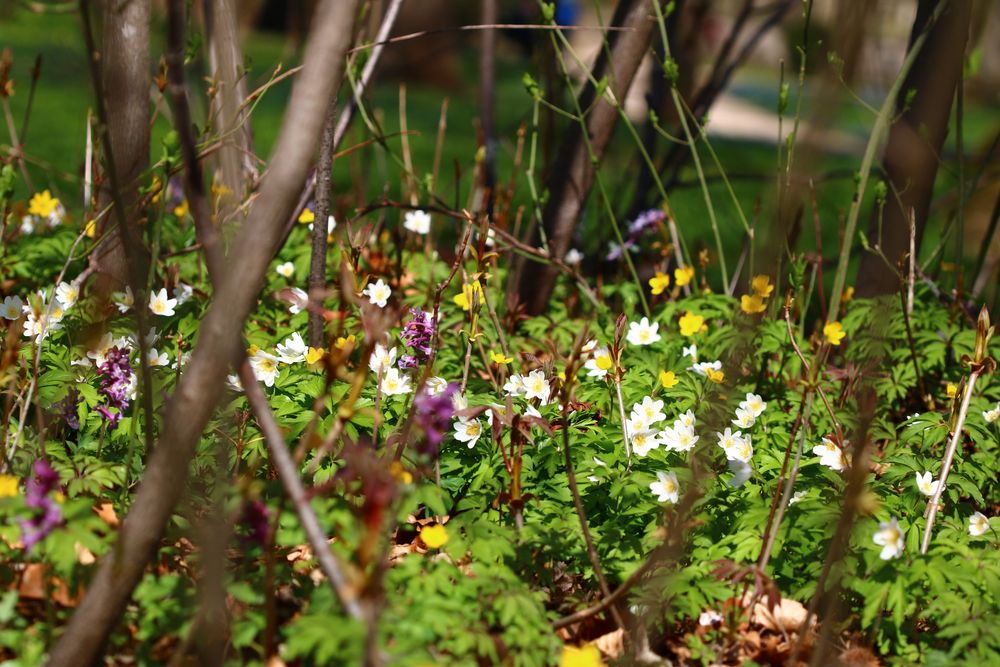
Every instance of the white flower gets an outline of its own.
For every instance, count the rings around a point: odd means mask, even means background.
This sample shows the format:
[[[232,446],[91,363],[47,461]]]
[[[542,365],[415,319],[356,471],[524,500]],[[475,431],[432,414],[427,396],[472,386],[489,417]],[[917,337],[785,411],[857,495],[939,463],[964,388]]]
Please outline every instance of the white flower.
[[[745,410],[753,415],[754,419],[760,416],[766,409],[766,404],[759,395],[751,393],[747,393],[744,401],[739,404],[740,408]]]
[[[237,392],[242,392],[243,388],[240,380],[237,374],[231,374],[227,376],[227,385],[233,390]]]
[[[592,352],[598,348],[598,339],[589,339],[581,348],[581,354],[586,355]]]
[[[114,347],[122,348],[126,347],[126,342],[124,338],[114,339],[111,333],[107,331],[97,343],[94,349],[87,351],[86,356],[93,360],[95,365],[105,364],[107,353]]]
[[[529,404],[525,408],[523,416],[535,417],[540,419],[542,416],[540,412],[533,405]]]
[[[177,358],[171,367],[175,369],[181,369],[185,367],[190,360],[192,355],[192,351],[186,351],[179,354]]]
[[[288,364],[304,361],[307,353],[308,349],[301,336],[298,332],[294,332],[291,336],[285,339],[283,343],[279,344],[276,348],[277,355],[282,362]]]
[[[658,333],[658,323],[649,323],[648,318],[644,317],[637,323],[632,321],[629,325],[629,330],[626,337],[629,344],[641,346],[653,344],[661,340],[661,336]]]
[[[682,427],[693,429],[696,424],[695,417],[692,410],[690,409],[680,415],[674,423],[674,429]]]
[[[308,295],[304,290],[294,287],[289,290],[290,294],[288,298],[289,305],[289,313],[294,315],[300,312],[306,308],[308,304]]]
[[[673,428],[665,429],[661,434],[661,438],[665,446],[668,450],[681,451],[690,451],[700,438],[695,433],[693,427],[689,427],[675,424]]]
[[[640,456],[646,456],[648,452],[659,447],[660,443],[659,434],[653,431],[641,431],[632,434],[631,438],[633,451]]]
[[[755,417],[753,413],[743,408],[736,408],[736,419],[732,420],[733,424],[741,428],[748,429],[752,427],[755,423]]]
[[[566,254],[564,258],[564,262],[569,265],[573,266],[578,265],[582,262],[584,255],[578,250],[574,248],[569,250]]]
[[[194,293],[193,287],[180,281],[174,288],[173,292],[173,296],[177,301],[177,305],[181,305],[190,300]]]
[[[593,358],[589,359],[585,362],[584,367],[588,371],[586,376],[593,377],[604,378],[612,365],[612,361],[608,347],[602,346],[594,351]]]
[[[431,224],[431,216],[423,210],[407,211],[404,217],[404,228],[418,234],[425,235],[429,233]]]
[[[525,377],[519,374],[513,373],[508,379],[502,389],[510,396],[523,396],[526,390],[524,384]]]
[[[20,230],[22,234],[30,234],[34,232],[35,226],[34,217],[30,215],[26,215],[22,217],[21,223]]]
[[[999,401],[995,407],[982,413],[984,420],[988,423],[992,423],[1000,419],[1000,403]]]
[[[899,557],[904,552],[904,535],[898,523],[897,519],[893,517],[890,522],[881,522],[879,525],[879,530],[874,534],[873,539],[874,543],[883,547],[879,557],[883,560],[888,560]]]
[[[396,360],[397,348],[394,347],[388,350],[381,343],[376,343],[375,347],[369,359],[369,369],[377,374],[380,370],[384,370],[394,365]]]
[[[483,431],[481,423],[478,419],[470,418],[459,418],[456,422],[454,427],[455,439],[461,442],[465,442],[470,449],[474,447]]]
[[[174,308],[177,304],[177,299],[172,299],[168,298],[166,288],[161,288],[158,292],[150,294],[149,305],[149,309],[153,314],[161,316],[170,316],[174,315]]]
[[[915,473],[916,481],[916,486],[921,493],[927,496],[933,496],[936,492],[939,484],[939,480],[933,480],[931,471],[925,471],[923,474]]]
[[[804,499],[807,494],[808,496],[808,490],[801,490],[794,493],[792,497],[789,501],[789,506],[797,503]]]
[[[732,460],[741,461],[745,463],[749,461],[753,453],[751,438],[743,435],[740,431],[733,432],[727,427],[723,433],[717,433],[719,445],[724,451],[728,460]]]
[[[327,231],[328,237],[332,234],[336,227],[336,221],[333,215],[329,215],[327,222]],[[308,228],[311,232],[314,227],[314,223],[309,223]]]
[[[682,352],[682,356],[689,356],[693,362],[697,362],[697,348],[695,344],[689,346],[683,347]]]
[[[79,286],[74,282],[68,283],[62,282],[57,286],[56,293],[56,297],[62,305],[64,309],[69,309],[76,303],[79,297]]]
[[[718,624],[723,621],[723,616],[714,610],[708,610],[700,614],[699,619],[699,625],[704,626],[710,626]]]
[[[462,394],[456,391],[452,396],[452,401],[453,409],[457,412],[468,408],[468,402],[466,397]]]
[[[679,496],[679,488],[676,475],[673,471],[665,472],[657,472],[657,481],[650,483],[649,487],[652,493],[657,496],[657,502],[669,502],[674,505],[678,500]]]
[[[551,389],[549,384],[541,370],[534,370],[522,379],[526,399],[538,398],[542,406],[548,402]]]
[[[275,270],[280,275],[286,278],[292,278],[295,272],[295,268],[292,262],[288,261],[278,265]]]
[[[369,283],[362,292],[368,297],[371,304],[376,305],[380,308],[384,308],[391,294],[391,288],[380,278],[374,283]]]
[[[720,360],[710,362],[702,362],[693,364],[689,369],[703,376],[707,376],[707,370],[714,370],[716,371],[721,370],[722,365]]]
[[[989,528],[989,520],[985,515],[977,511],[969,517],[969,524],[968,529],[970,536],[977,537],[986,533]]]
[[[634,412],[626,420],[625,424],[627,432],[630,434],[648,430],[651,426],[643,414]]]
[[[437,376],[431,376],[425,383],[425,391],[432,396],[440,394],[447,388],[448,383],[444,378]]]
[[[847,463],[842,449],[836,445],[830,438],[823,437],[820,445],[815,446],[812,450],[812,453],[820,457],[820,464],[839,472],[843,471],[846,467]]]
[[[8,320],[14,321],[20,318],[24,304],[22,300],[17,296],[6,296],[0,308],[0,316]]]
[[[664,403],[662,400],[655,400],[649,396],[645,396],[641,402],[633,405],[631,412],[633,416],[637,414],[644,416],[648,424],[652,425],[665,419],[666,417],[662,410]]]
[[[752,468],[748,462],[733,459],[728,461],[728,466],[733,475],[726,483],[732,487],[740,487],[749,479],[752,474]]]
[[[114,292],[112,295],[112,300],[115,304],[121,314],[127,313],[134,305],[134,296],[130,287],[126,287],[124,292]]]
[[[407,375],[400,373],[399,369],[392,367],[387,370],[382,378],[381,391],[387,395],[402,395],[411,392],[410,379]]]
[[[267,387],[272,387],[279,374],[279,358],[263,351],[259,351],[249,360],[256,379],[263,382]]]
[[[149,348],[147,351],[147,361],[148,365],[153,367],[158,366],[167,366],[169,363],[168,355],[164,352],[160,353],[154,348]]]
[[[141,347],[138,334],[137,332],[130,332],[126,339],[121,339],[121,345],[118,347],[126,346],[130,349],[137,349]],[[157,331],[155,328],[151,328],[144,337],[143,340],[147,348],[154,347],[159,341],[159,336]]]

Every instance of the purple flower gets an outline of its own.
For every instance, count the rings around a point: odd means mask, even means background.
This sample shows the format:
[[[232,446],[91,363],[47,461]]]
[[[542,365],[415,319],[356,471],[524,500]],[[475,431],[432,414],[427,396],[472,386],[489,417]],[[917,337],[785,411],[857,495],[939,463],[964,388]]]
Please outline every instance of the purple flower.
[[[398,360],[397,365],[400,370],[410,370],[418,367],[419,361],[415,356],[408,354],[402,354]]]
[[[666,216],[662,210],[658,209],[651,209],[641,213],[629,224],[628,231],[630,237],[634,239],[645,231],[654,227],[664,220]]]
[[[611,244],[611,248],[606,257],[606,261],[613,261],[619,259],[624,255],[624,251],[627,250],[632,251],[636,245],[635,241],[630,238],[625,240],[625,244],[621,245],[613,243]]]
[[[77,388],[71,388],[65,397],[61,400],[53,404],[53,408],[61,419],[73,430],[79,430],[80,424],[77,410],[80,400],[80,396]]]
[[[435,454],[446,433],[450,430],[451,421],[455,413],[453,397],[459,390],[459,386],[453,383],[448,385],[443,391],[436,395],[428,393],[426,387],[413,399],[413,406],[417,424],[421,427],[426,436],[426,446],[421,450],[431,455]]]
[[[25,485],[25,505],[34,510],[33,515],[26,519],[19,519],[22,535],[21,540],[25,547],[26,551],[30,552],[35,545],[46,537],[61,521],[61,512],[57,503],[48,495],[58,488],[59,476],[44,459],[37,459],[33,466],[34,477],[28,480]]]
[[[427,358],[431,353],[431,342],[437,327],[432,315],[419,309],[410,309],[410,320],[406,322],[400,335],[400,340],[414,351],[415,356]]]
[[[99,394],[105,399],[105,404],[94,408],[107,420],[110,430],[116,428],[122,416],[129,406],[129,400],[128,395],[131,389],[133,374],[127,350],[117,347],[112,347],[107,353],[105,362],[99,366],[98,371],[100,378]]]

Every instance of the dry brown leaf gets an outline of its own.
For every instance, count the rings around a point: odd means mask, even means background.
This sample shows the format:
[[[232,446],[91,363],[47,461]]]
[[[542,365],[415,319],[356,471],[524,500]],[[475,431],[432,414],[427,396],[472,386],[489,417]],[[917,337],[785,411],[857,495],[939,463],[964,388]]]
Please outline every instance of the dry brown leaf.
[[[46,582],[47,567],[43,564],[33,563],[25,566],[18,588],[19,597],[24,599],[43,600],[50,598],[56,603],[66,607],[75,607],[82,597],[82,590],[75,596],[71,595],[67,584],[61,579],[54,577],[49,578],[49,585],[51,591],[47,589]]]
[[[600,650],[602,654],[609,658],[617,658],[624,652],[624,631],[620,628],[612,632],[601,636],[590,642]]]
[[[106,501],[100,503],[94,507],[95,513],[109,526],[116,529],[120,523],[113,506],[112,503]]]
[[[76,542],[74,546],[78,562],[82,565],[90,565],[97,561],[93,553],[79,542]]]

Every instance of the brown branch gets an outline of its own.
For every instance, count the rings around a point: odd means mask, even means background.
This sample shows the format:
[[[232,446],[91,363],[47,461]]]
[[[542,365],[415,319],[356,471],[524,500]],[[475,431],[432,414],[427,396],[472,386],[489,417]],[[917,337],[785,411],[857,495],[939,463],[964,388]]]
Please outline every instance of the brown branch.
[[[117,545],[102,560],[83,602],[78,606],[58,643],[54,646],[47,664],[55,666],[82,667],[94,664],[159,543],[170,518],[185,489],[192,456],[220,395],[226,371],[238,357],[243,342],[240,333],[256,301],[258,291],[282,229],[273,221],[286,219],[309,166],[322,126],[324,112],[340,77],[351,36],[349,30],[358,0],[328,0],[317,7],[314,30],[305,51],[303,72],[295,84],[271,165],[262,182],[260,194],[234,244],[232,256],[240,260],[229,265],[205,317],[192,358],[166,408],[163,431],[122,528]]]

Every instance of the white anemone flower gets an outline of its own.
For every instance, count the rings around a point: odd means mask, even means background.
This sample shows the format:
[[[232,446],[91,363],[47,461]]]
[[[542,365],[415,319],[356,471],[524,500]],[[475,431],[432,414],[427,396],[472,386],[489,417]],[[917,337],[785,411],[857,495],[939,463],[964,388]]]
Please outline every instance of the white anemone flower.
[[[694,343],[693,345],[683,347],[682,352],[682,356],[686,356],[690,358],[692,362],[697,362],[697,347]]]
[[[194,293],[193,287],[180,281],[174,288],[173,292],[173,296],[177,301],[177,305],[182,305],[193,297]]]
[[[362,292],[367,296],[370,303],[381,308],[385,307],[391,294],[391,288],[380,278],[374,283],[369,283]]]
[[[847,462],[842,449],[836,445],[833,441],[825,437],[821,439],[821,444],[813,447],[812,453],[820,457],[820,464],[841,473],[846,468]]]
[[[56,297],[62,305],[64,309],[69,309],[79,300],[79,286],[74,282],[60,282],[56,290]]]
[[[688,410],[683,413],[675,420],[674,425],[676,429],[681,427],[693,429],[696,424],[696,420],[692,410]]]
[[[735,413],[737,417],[731,423],[740,428],[744,429],[748,429],[754,426],[755,422],[755,417],[753,413],[743,408],[737,408]]]
[[[968,531],[971,536],[976,537],[981,536],[989,530],[989,519],[985,515],[977,511],[969,517],[969,522]]]
[[[586,376],[590,377],[605,378],[613,363],[611,358],[609,348],[602,346],[594,351],[593,357],[585,361],[584,368],[588,371]]]
[[[295,332],[276,347],[277,356],[284,363],[289,364],[301,362],[305,360],[308,349],[299,332]]]
[[[431,225],[431,218],[429,214],[422,210],[408,211],[405,215],[403,224],[404,228],[410,231],[421,235],[425,235],[429,233]]]
[[[667,502],[674,504],[678,502],[679,496],[679,487],[676,475],[673,471],[667,472],[657,472],[657,481],[650,483],[649,487],[652,493],[657,496],[657,502]]]
[[[387,370],[383,377],[381,385],[381,391],[388,396],[409,394],[411,390],[410,379],[407,375],[400,373],[399,369],[392,367]]]
[[[645,396],[640,403],[634,404],[631,410],[632,415],[640,414],[645,418],[648,424],[652,425],[664,420],[667,416],[661,411],[665,403],[661,400],[655,400],[649,396]]]
[[[393,347],[387,350],[385,346],[380,343],[376,343],[375,347],[369,359],[369,367],[372,372],[377,373],[381,370],[385,370],[394,365],[396,360],[397,352],[397,348]]]
[[[726,483],[732,487],[739,487],[748,481],[752,473],[752,468],[748,462],[733,459],[728,461],[728,466],[733,475]]]
[[[525,376],[515,373],[508,378],[503,387],[503,389],[507,395],[514,396],[521,396],[525,394],[526,389],[524,384]]]
[[[631,434],[632,450],[639,456],[646,456],[652,450],[658,448],[661,443],[658,432],[653,431],[642,431]]]
[[[534,370],[521,380],[524,388],[524,395],[526,399],[538,398],[542,406],[548,402],[551,390],[549,383],[545,378],[544,373],[540,370]]]
[[[279,361],[278,357],[259,350],[250,360],[251,367],[257,380],[264,383],[268,387],[272,387],[279,374]]]
[[[304,310],[308,304],[308,295],[304,290],[294,287],[289,290],[290,294],[287,300],[290,304],[288,309],[290,314],[294,315]]]
[[[896,518],[893,516],[889,522],[880,522],[879,529],[874,535],[873,540],[875,544],[883,547],[879,557],[883,560],[889,560],[901,556],[904,550],[904,534],[898,523]]]
[[[767,403],[762,400],[760,395],[747,392],[745,400],[740,403],[739,407],[751,413],[755,419],[761,415],[765,411]]]
[[[147,362],[150,367],[163,366],[169,366],[169,359],[166,352],[159,352],[154,348],[147,349]]]
[[[288,261],[278,265],[275,270],[281,276],[289,279],[293,277],[295,272],[295,268],[292,262]]]
[[[454,436],[456,440],[466,443],[468,448],[473,448],[476,444],[483,431],[481,422],[477,419],[471,418],[460,418],[455,422],[454,429]]]
[[[626,338],[629,344],[640,346],[649,345],[660,341],[661,337],[658,332],[658,323],[655,322],[651,324],[645,316],[638,322],[630,322],[629,329]]]
[[[995,407],[982,413],[984,420],[988,423],[993,423],[1000,419],[1000,402],[998,402]]]
[[[14,321],[20,318],[24,304],[20,297],[16,296],[8,296],[4,298],[2,305],[0,305],[0,316],[8,320]]]
[[[177,299],[168,298],[167,292],[165,288],[161,288],[158,292],[150,294],[149,305],[149,310],[154,314],[160,316],[170,316],[174,315],[174,309],[177,304]]]
[[[582,261],[584,257],[583,253],[577,249],[573,248],[566,253],[564,260],[565,263],[571,266],[579,265]]]
[[[134,296],[130,287],[126,287],[124,292],[114,292],[112,295],[112,300],[121,314],[127,313],[134,305]]]
[[[432,396],[440,394],[446,390],[448,383],[445,379],[439,376],[431,376],[425,383],[425,391]]]
[[[706,362],[701,362],[693,364],[689,369],[702,376],[708,376],[708,370],[720,371],[722,366],[721,361],[717,360],[718,361]]]
[[[923,474],[919,473],[915,473],[916,485],[919,491],[924,495],[929,496],[933,496],[936,492],[940,481],[932,479],[932,473],[926,470]]]

